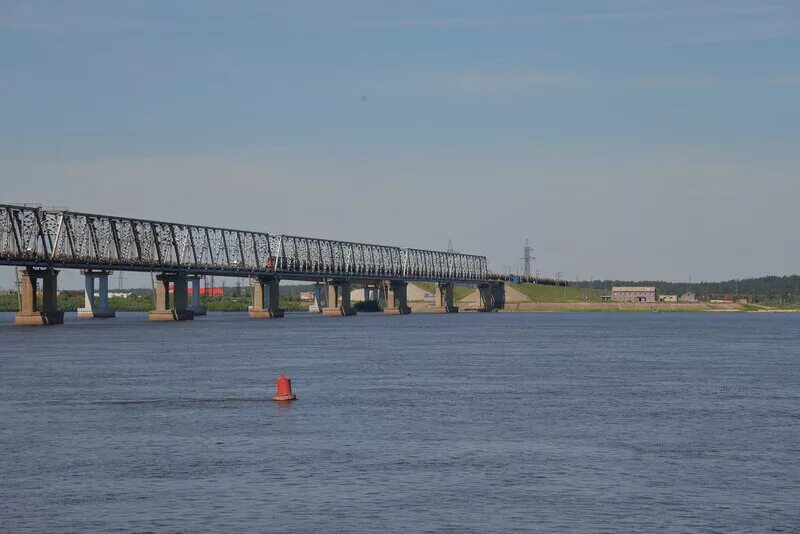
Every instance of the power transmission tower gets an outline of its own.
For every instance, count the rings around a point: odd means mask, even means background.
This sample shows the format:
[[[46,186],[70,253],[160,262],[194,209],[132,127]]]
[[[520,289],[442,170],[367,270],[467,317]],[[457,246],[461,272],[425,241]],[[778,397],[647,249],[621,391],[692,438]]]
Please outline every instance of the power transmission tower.
[[[449,253],[453,253],[454,251],[452,240],[453,239],[449,239],[448,243],[448,247],[447,252]]]
[[[122,290],[123,288],[123,282],[124,278],[123,273],[122,271],[118,271],[118,290]]]
[[[529,245],[528,239],[526,238],[525,242],[523,258],[523,274],[528,277],[531,276],[531,260],[536,260],[532,255],[532,249]]]

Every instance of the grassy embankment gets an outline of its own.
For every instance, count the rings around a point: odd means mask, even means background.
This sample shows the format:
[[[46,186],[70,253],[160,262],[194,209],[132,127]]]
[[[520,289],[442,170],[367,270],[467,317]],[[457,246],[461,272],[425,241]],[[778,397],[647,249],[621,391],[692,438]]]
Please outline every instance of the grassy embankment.
[[[519,291],[527,296],[534,302],[601,302],[601,295],[610,295],[610,292],[601,290],[594,290],[570,287],[551,286],[538,284],[514,284],[511,287]],[[466,298],[475,291],[475,287],[461,286],[454,287],[454,297],[456,301]],[[432,294],[435,289],[435,284],[431,282],[415,282],[413,283]]]
[[[515,284],[512,287],[529,297],[532,302],[554,303],[577,302],[602,302],[601,296],[610,295],[610,291],[572,287],[553,286],[538,284]]]
[[[458,286],[454,286],[454,300],[458,301],[459,300],[466,297],[474,291],[474,287]],[[436,284],[433,282],[413,282],[413,284],[423,289],[429,293],[434,294]]]

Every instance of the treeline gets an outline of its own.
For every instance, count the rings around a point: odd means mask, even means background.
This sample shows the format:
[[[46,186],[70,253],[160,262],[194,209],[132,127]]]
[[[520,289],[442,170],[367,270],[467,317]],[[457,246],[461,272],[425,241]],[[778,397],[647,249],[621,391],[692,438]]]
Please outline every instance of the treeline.
[[[738,279],[716,282],[671,282],[648,280],[641,281],[619,280],[605,280],[583,281],[578,283],[579,287],[599,289],[610,289],[614,286],[654,286],[660,294],[672,294],[679,295],[689,292],[695,293],[698,299],[707,300],[717,298],[747,298],[750,302],[775,304],[800,302],[800,274],[789,276],[767,276],[755,278]]]

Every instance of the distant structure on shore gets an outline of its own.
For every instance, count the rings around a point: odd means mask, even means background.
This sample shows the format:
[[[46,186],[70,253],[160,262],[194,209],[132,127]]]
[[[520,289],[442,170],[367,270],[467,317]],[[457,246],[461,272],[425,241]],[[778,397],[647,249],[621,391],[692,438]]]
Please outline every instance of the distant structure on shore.
[[[611,302],[640,302],[653,303],[658,302],[656,287],[612,287]]]
[[[528,277],[532,276],[531,275],[531,262],[533,258],[532,255],[532,249],[529,244],[527,237],[525,243],[523,250],[523,274]]]

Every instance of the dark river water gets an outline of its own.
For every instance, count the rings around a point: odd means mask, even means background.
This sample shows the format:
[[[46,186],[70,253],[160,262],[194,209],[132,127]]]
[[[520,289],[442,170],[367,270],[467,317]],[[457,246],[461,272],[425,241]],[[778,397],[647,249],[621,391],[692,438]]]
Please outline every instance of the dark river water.
[[[9,532],[151,531],[156,532],[738,532],[800,532],[800,315],[624,313],[411,315],[403,317],[366,314],[344,319],[297,314],[281,320],[250,320],[243,314],[213,314],[190,323],[148,323],[145,314],[120,314],[118,319],[79,321],[69,314],[63,327],[15,327],[12,314],[0,314],[0,531]],[[275,377],[284,370],[293,379],[297,402],[274,404]]]

